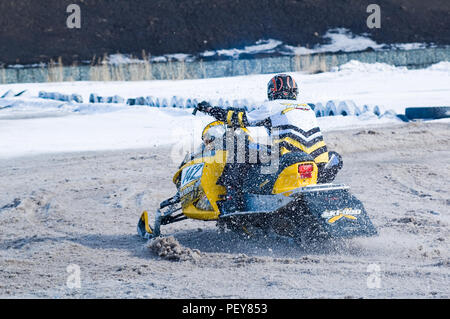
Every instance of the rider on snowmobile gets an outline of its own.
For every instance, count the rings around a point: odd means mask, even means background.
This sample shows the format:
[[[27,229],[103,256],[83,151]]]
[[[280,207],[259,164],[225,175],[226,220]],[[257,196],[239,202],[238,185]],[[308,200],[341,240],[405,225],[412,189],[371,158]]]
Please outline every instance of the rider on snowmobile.
[[[213,107],[205,101],[198,105],[199,110],[211,115],[217,119],[226,123],[229,127],[238,128],[257,125],[266,127],[272,140],[272,145],[278,147],[281,156],[289,152],[298,151],[304,152],[312,156],[319,169],[318,183],[328,183],[334,180],[337,173],[342,167],[342,159],[340,155],[334,152],[329,152],[325,143],[314,112],[309,105],[297,103],[298,86],[296,82],[290,75],[280,74],[273,77],[269,82],[267,88],[268,100],[259,108],[247,113],[245,109],[237,108],[223,109],[219,107]],[[226,189],[241,198],[239,188],[242,183],[242,178],[245,166],[232,164],[229,172],[232,176]],[[237,206],[231,209],[239,209],[239,200],[237,200]]]

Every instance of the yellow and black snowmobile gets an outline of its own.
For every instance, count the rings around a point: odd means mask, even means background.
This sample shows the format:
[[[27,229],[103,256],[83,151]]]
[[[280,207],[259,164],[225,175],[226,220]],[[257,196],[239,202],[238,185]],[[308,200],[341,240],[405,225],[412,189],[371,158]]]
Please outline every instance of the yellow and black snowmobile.
[[[242,186],[244,203],[242,209],[235,211],[228,210],[228,202],[233,200],[227,193],[223,176],[226,168],[229,150],[224,142],[226,134],[246,135],[251,139],[247,128],[231,129],[221,121],[216,121],[207,125],[203,132],[203,143],[199,152],[188,154],[173,177],[173,181],[177,188],[176,195],[162,202],[156,213],[154,224],[150,225],[149,215],[147,211],[143,211],[137,226],[138,234],[145,239],[155,238],[161,235],[160,226],[169,224],[190,218],[205,221],[216,221],[219,227],[224,227],[250,235],[257,234],[266,234],[291,237],[295,239],[316,238],[320,237],[345,238],[376,235],[377,231],[370,220],[361,202],[350,193],[348,186],[341,184],[318,184],[318,167],[311,156],[303,152],[293,152],[287,153],[278,158],[276,169],[268,169],[269,162],[250,165],[245,173],[246,177]]]

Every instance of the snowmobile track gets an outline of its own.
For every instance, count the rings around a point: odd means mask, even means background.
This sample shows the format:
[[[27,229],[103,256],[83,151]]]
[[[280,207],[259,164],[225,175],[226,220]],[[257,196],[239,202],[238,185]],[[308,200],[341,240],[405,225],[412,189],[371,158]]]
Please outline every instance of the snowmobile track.
[[[450,298],[449,258],[450,222],[450,123],[443,121],[429,123],[421,122],[353,130],[327,132],[324,137],[329,147],[343,154],[344,167],[336,181],[348,184],[354,193],[364,204],[380,235],[376,237],[334,241],[328,240],[316,244],[299,246],[285,239],[246,239],[229,232],[222,233],[212,223],[190,220],[164,228],[163,233],[169,238],[154,246],[148,245],[136,235],[136,220],[143,209],[156,208],[160,201],[173,195],[175,188],[171,181],[171,173],[180,161],[168,161],[170,147],[104,152],[94,152],[46,155],[0,160],[0,297],[96,298],[101,297],[126,298],[144,297],[169,298],[324,298]],[[69,265],[79,265],[81,289],[70,289],[66,286]],[[374,276],[379,279],[379,287],[372,285]]]

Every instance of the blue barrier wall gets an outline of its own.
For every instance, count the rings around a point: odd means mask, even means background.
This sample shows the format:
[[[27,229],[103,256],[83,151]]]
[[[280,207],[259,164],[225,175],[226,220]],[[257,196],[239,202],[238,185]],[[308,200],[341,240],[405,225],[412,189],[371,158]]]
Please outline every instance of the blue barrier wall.
[[[17,83],[75,81],[107,81],[160,80],[167,79],[174,80],[208,78],[256,74],[266,74],[270,73],[303,71],[312,73],[328,71],[337,66],[353,60],[369,63],[379,62],[397,66],[404,66],[410,68],[422,68],[441,61],[450,61],[450,47],[444,48],[433,48],[409,50],[405,51],[400,50],[378,51],[324,53],[296,56],[266,57],[267,58],[212,61],[149,63],[91,66],[87,65],[77,66],[60,66],[56,65],[37,67],[10,68],[0,69],[0,83]]]

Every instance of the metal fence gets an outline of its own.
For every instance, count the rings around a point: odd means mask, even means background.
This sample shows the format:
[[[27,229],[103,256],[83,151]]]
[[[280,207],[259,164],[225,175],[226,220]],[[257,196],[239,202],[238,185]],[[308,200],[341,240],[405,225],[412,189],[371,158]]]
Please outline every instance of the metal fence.
[[[401,50],[325,53],[296,56],[286,56],[246,59],[211,61],[177,62],[153,63],[146,62],[120,65],[110,65],[106,64],[97,66],[84,65],[80,66],[63,66],[54,64],[49,66],[33,67],[17,67],[0,69],[0,83],[21,83],[65,81],[126,81],[149,80],[174,80],[208,78],[270,73],[303,71],[312,73],[328,71],[351,60],[355,60],[367,63],[381,62],[396,66],[405,66],[409,68],[422,68],[438,62],[450,60],[450,47],[432,48],[408,50]]]

